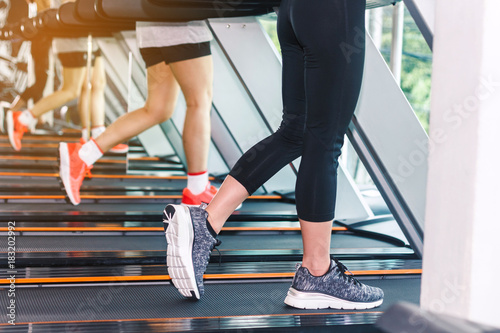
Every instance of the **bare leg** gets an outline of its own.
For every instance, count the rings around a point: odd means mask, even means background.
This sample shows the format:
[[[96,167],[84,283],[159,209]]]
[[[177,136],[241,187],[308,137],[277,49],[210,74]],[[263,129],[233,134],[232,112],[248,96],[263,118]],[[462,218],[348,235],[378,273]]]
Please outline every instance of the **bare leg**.
[[[82,128],[85,128],[89,130],[93,127],[104,126],[105,110],[104,91],[106,83],[104,69],[104,63],[102,57],[98,56],[95,60],[91,73],[91,82],[90,86],[86,83],[87,79],[85,78],[78,103],[78,109],[82,126]]]
[[[92,85],[90,110],[91,114],[91,126],[94,127],[104,126],[105,122],[105,107],[104,90],[106,86],[106,81],[104,63],[102,56],[96,57],[92,73]]]
[[[89,112],[90,112],[89,108],[90,104],[89,105],[90,97],[90,88],[88,84],[87,79],[85,78],[81,88],[81,92],[78,99],[78,111],[82,128],[89,131],[91,126],[91,120]]]
[[[32,114],[36,117],[38,117],[45,113],[66,103],[78,97],[81,92],[82,85],[85,77],[86,71],[86,67],[70,68],[66,68],[62,67],[63,81],[63,85],[61,89],[43,98],[35,104],[31,110]]]
[[[147,129],[170,118],[175,108],[175,104],[180,90],[177,82],[169,66],[163,62],[147,68],[148,86],[148,96],[145,106],[141,108],[123,115],[107,128],[95,141],[104,153],[105,152],[117,145],[141,133]]]
[[[202,57],[173,63],[169,64],[173,73],[183,92],[187,106],[186,114],[182,138],[187,162],[188,172],[193,173],[202,172],[207,170],[208,153],[211,133],[210,114],[212,99],[213,65],[211,56]]]
[[[224,182],[215,196],[206,209],[209,215],[208,219],[212,227],[216,233],[219,233],[228,218],[235,210],[249,195],[246,189],[236,180],[231,176],[227,176]]]
[[[332,221],[322,222],[310,222],[299,219],[301,228],[304,252],[302,266],[308,268],[312,275],[319,276],[323,275],[328,271],[330,264],[330,247],[331,239]]]

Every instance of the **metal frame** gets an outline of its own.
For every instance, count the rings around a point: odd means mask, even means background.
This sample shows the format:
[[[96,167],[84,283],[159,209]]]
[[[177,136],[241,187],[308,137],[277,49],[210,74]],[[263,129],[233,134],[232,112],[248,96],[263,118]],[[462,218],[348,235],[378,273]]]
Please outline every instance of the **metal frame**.
[[[383,169],[383,165],[380,159],[376,155],[375,150],[370,146],[366,137],[359,128],[359,124],[354,120],[349,127],[348,132],[348,137],[377,187],[381,194],[411,245],[413,249],[419,257],[422,257],[423,249],[423,231],[419,226],[414,217],[409,211],[400,194],[397,193],[397,188],[387,175],[387,171]]]
[[[433,23],[434,17],[428,13],[424,13],[422,9],[424,5],[433,10],[429,11],[433,13],[434,7],[433,5],[435,1],[433,0],[403,0],[410,13],[425,39],[431,50],[433,49]]]

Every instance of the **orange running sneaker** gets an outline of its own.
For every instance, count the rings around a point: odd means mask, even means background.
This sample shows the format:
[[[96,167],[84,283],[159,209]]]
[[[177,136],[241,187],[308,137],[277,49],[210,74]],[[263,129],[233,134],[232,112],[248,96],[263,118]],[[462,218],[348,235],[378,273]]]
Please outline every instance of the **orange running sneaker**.
[[[22,147],[21,142],[22,136],[23,138],[24,133],[28,132],[28,127],[21,123],[18,119],[22,112],[23,111],[8,111],[6,115],[6,119],[8,135],[10,143],[15,151],[20,151]]]
[[[87,174],[90,176],[90,170],[93,166],[88,166],[79,158],[78,152],[82,145],[79,143],[60,143],[59,147],[60,167],[60,176],[67,194],[73,205],[78,205],[80,202],[80,190],[83,180]]]
[[[208,182],[205,191],[195,196],[187,187],[183,191],[182,201],[181,204],[187,206],[194,206],[198,207],[203,203],[209,203],[213,198],[217,192],[217,189]]]

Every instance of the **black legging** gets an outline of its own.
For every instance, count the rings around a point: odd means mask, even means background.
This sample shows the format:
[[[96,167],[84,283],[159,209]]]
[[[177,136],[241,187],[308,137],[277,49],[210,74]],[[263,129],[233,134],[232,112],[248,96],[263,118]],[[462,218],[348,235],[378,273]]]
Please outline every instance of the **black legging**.
[[[229,174],[243,185],[250,194],[254,192],[283,167],[302,155],[296,185],[296,204],[299,218],[313,222],[322,222],[332,220],[334,216],[337,186],[337,169],[345,134],[358,100],[363,74],[365,44],[364,33],[366,0],[283,0],[278,14],[278,34],[281,46],[283,59],[282,92],[284,111],[281,125],[275,133],[258,143],[243,155]]]

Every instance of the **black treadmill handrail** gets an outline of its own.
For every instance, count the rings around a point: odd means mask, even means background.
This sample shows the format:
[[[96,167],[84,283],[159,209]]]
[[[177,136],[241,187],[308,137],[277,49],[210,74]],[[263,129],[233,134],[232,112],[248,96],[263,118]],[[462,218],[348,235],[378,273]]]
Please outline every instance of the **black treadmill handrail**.
[[[95,0],[77,0],[75,2],[74,15],[83,22],[94,23],[100,22],[104,19],[98,15],[95,9]]]
[[[110,33],[114,31],[129,30],[135,30],[135,22],[131,21],[123,22],[111,22],[107,20],[102,20],[99,22],[94,22],[90,23],[80,20],[75,13],[76,13],[76,2],[70,2],[61,5],[57,12],[57,19],[59,23],[63,26],[68,26],[74,28],[85,30],[92,32],[103,33]]]
[[[260,8],[265,9],[272,8],[281,5],[281,0],[247,0],[243,1],[225,0],[220,0],[216,1],[212,0],[147,0],[151,3],[161,6],[165,7],[198,8],[206,8],[229,7],[240,10],[241,9],[256,9]]]
[[[117,23],[115,22],[100,22],[99,24],[83,22],[78,19],[74,14],[75,10],[75,3],[67,3],[57,8],[52,8],[41,12],[35,17],[21,21],[17,26],[10,28],[11,33],[6,35],[15,37],[17,35],[29,40],[36,38],[40,34],[49,35],[52,37],[69,37],[73,38],[80,37],[85,37],[91,34],[96,37],[105,37],[112,36],[113,32],[125,30],[135,30],[135,22],[131,21]]]
[[[180,6],[162,6],[147,0],[95,0],[95,10],[98,16],[111,20],[123,20],[169,22],[183,22],[197,20],[203,20],[211,18],[251,16],[263,15],[273,11],[273,8],[268,6],[252,6],[224,8],[220,6],[220,2],[211,0],[206,3],[211,5],[208,5],[203,8],[196,7],[189,4],[191,0],[179,2]]]
[[[261,15],[274,12],[274,8],[279,7],[281,0],[245,0],[241,1],[225,0],[95,0],[95,10],[98,16],[108,19],[120,20],[129,19],[140,21],[159,21],[178,22],[198,20],[203,20],[213,18],[252,16]],[[397,3],[402,0],[372,0],[367,3],[367,8],[373,8]]]

